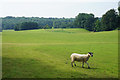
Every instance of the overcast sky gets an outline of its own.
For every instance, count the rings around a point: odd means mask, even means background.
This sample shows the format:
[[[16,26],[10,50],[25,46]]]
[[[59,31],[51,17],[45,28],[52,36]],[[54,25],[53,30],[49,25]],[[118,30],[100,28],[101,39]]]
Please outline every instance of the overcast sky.
[[[96,16],[94,17],[101,17],[104,13],[110,9],[117,9],[119,0],[1,0],[0,3],[0,17],[11,16],[19,17],[23,16],[28,17],[55,17],[62,18],[60,17],[70,18],[74,18],[76,16],[80,13],[92,13]]]

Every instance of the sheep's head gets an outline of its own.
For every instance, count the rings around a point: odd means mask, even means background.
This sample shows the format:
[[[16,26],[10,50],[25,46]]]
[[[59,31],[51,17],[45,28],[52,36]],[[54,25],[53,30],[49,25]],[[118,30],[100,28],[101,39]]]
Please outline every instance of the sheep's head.
[[[91,57],[93,57],[93,53],[92,52],[88,52],[89,55],[90,53]]]

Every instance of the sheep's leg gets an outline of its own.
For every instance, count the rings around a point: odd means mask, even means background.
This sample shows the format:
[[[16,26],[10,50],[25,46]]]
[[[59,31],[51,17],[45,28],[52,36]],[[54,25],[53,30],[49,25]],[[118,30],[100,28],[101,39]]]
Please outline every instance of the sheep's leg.
[[[71,58],[71,64],[73,68],[73,66],[74,60],[72,56]]]
[[[73,66],[73,62],[71,62],[72,68]]]
[[[88,64],[88,69],[90,69],[90,67],[88,63],[86,61],[87,66]]]
[[[82,68],[84,68],[84,63],[83,61]]]
[[[75,61],[74,64],[76,67]]]

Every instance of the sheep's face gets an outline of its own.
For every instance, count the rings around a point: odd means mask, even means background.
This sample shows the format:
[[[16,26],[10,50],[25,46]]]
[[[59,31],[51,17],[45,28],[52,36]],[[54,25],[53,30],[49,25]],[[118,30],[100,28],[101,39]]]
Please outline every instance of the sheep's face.
[[[93,53],[92,52],[88,52],[91,56],[92,57],[93,57]]]

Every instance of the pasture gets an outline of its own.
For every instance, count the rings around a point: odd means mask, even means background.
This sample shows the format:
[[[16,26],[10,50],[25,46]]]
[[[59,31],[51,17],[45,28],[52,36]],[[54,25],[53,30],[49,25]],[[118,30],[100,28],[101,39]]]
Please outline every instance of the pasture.
[[[118,31],[116,30],[112,31],[96,32],[90,32],[83,29],[53,29],[55,30],[49,29],[40,29],[38,30],[30,30],[22,31],[4,30],[2,33],[2,57],[3,61],[2,62],[3,70],[2,74],[3,78],[118,78]],[[93,52],[94,54],[93,53],[94,56],[90,58],[88,62],[91,68],[92,69],[87,69],[87,64],[84,64],[85,68],[82,68],[82,63],[78,62],[76,62],[77,66],[75,67],[71,67],[70,55],[73,53],[86,53],[89,52]]]

